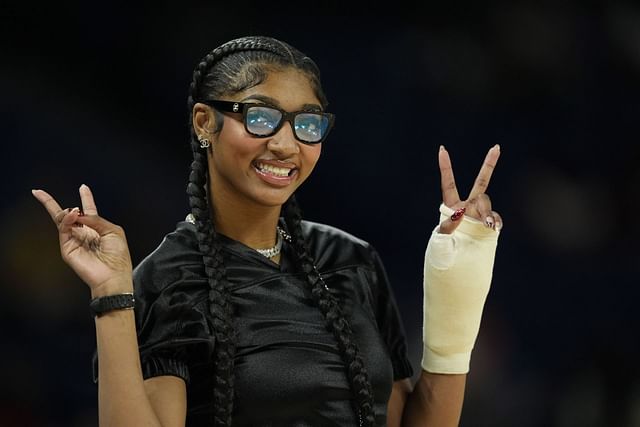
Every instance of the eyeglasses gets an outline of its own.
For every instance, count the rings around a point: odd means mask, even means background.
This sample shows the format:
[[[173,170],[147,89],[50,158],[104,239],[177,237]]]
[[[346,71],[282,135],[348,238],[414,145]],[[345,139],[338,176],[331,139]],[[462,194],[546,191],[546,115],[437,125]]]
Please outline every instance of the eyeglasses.
[[[248,103],[214,100],[202,102],[224,112],[242,113],[243,120],[245,128],[248,133],[257,137],[268,137],[279,131],[285,121],[290,122],[295,138],[299,141],[306,144],[318,144],[325,140],[334,123],[335,115],[324,112],[304,111],[287,112],[273,106],[255,103]]]

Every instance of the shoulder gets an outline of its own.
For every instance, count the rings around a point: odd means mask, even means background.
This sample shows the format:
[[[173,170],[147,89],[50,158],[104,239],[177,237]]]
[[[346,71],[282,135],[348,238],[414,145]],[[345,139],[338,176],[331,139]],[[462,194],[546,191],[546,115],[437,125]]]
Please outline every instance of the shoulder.
[[[199,254],[195,226],[181,221],[175,230],[165,236],[157,248],[137,265],[133,273],[135,298],[136,302],[135,312],[138,340],[144,377],[167,375],[177,376],[189,382],[191,365],[209,359],[213,350],[214,342],[207,316],[207,303],[208,289],[203,265]]]
[[[312,221],[302,220],[302,228],[306,238],[311,242],[315,242],[319,244],[325,243],[331,241],[367,249],[371,246],[367,241],[361,239],[343,230],[333,226]]]
[[[175,231],[167,234],[157,248],[141,261],[133,271],[133,278],[136,285],[143,285],[149,291],[155,290],[160,291],[165,287],[179,280],[201,277],[199,272],[202,268],[202,259],[198,247],[195,226],[186,222],[179,222]]]
[[[376,254],[374,249],[370,243],[355,236],[341,229],[328,225],[310,221],[302,221],[302,228],[311,252],[318,263],[318,267],[322,269],[331,268],[338,268],[344,266],[355,265],[359,265],[367,267],[372,267],[375,261]]]

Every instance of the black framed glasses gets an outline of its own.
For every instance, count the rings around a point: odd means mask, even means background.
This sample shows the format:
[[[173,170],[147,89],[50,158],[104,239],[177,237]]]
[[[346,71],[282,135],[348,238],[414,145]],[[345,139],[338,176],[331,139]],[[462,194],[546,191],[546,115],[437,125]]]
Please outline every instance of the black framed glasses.
[[[288,121],[291,125],[294,136],[299,141],[306,144],[318,144],[325,140],[334,123],[335,118],[333,114],[324,112],[303,110],[302,111],[288,112],[273,106],[259,103],[247,103],[217,100],[207,100],[202,102],[224,112],[241,113],[246,131],[250,134],[259,137],[268,137],[279,131],[285,121]]]

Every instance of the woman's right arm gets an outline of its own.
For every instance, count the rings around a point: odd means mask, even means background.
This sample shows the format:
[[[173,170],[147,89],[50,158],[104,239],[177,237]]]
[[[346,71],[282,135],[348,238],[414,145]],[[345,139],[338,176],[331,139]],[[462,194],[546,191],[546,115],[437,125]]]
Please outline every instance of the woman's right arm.
[[[133,310],[113,310],[95,318],[99,364],[98,371],[99,380],[98,385],[99,423],[101,427],[121,427],[134,426],[165,427],[184,426],[186,417],[186,389],[184,381],[178,377],[162,376],[144,381],[140,363],[134,314]],[[58,228],[62,258],[90,288],[92,298],[131,292],[133,291],[131,262],[125,235],[123,229],[98,216],[92,193],[85,184],[79,189],[84,213],[77,208],[63,210],[51,196],[42,190],[33,190],[33,194],[46,208]]]
[[[101,427],[122,426],[144,426],[181,427],[185,425],[186,411],[186,389],[184,381],[180,378],[171,376],[160,376],[143,381],[139,355],[133,310],[116,310],[104,314],[96,318],[97,351],[99,360],[98,369],[98,386],[99,418]]]

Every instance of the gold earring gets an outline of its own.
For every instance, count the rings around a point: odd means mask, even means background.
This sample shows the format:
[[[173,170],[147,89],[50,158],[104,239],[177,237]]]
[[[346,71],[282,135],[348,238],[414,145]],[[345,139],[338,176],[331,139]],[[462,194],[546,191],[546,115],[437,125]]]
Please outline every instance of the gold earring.
[[[198,140],[200,144],[200,148],[208,148],[211,146],[210,141],[206,138],[201,136],[201,137],[198,138]]]

